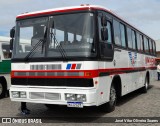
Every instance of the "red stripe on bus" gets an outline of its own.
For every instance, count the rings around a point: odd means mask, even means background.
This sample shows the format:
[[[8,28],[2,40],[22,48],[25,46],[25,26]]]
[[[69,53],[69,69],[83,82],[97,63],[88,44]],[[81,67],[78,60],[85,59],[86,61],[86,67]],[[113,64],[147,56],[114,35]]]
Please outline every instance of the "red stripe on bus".
[[[98,77],[100,73],[104,73],[106,72],[110,74],[111,75],[121,74],[129,72],[140,71],[145,71],[146,69],[148,70],[152,69],[156,69],[156,67],[139,67],[135,68],[114,68],[104,69],[88,70],[73,70],[75,71],[69,70],[70,71],[66,70],[26,70],[28,71],[22,70],[17,70],[12,71],[11,76],[13,78],[91,78]],[[71,75],[73,76],[64,76],[66,75],[62,76],[23,76],[17,75],[19,76],[14,75],[15,72],[69,72],[67,73],[72,72],[83,72],[84,74],[84,76],[79,75],[75,76]]]

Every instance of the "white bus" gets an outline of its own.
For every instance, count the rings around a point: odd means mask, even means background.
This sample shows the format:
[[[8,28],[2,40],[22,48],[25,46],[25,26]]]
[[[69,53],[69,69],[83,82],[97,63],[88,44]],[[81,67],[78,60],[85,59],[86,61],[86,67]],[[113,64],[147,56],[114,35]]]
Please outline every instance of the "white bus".
[[[0,99],[5,97],[8,93],[6,92],[9,90],[11,83],[10,75],[11,69],[11,58],[10,47],[9,43],[10,45],[9,41],[10,43],[10,39],[11,38],[7,37],[0,36]]]
[[[86,106],[98,106],[104,111],[113,111],[115,108],[117,98],[125,95],[133,91],[141,88],[146,93],[149,85],[156,77],[155,56],[156,58],[156,46],[154,40],[116,15],[108,9],[99,6],[87,5],[81,5],[83,6],[70,7],[53,9],[41,11],[22,14],[16,17],[16,30],[14,36],[14,29],[12,29],[11,36],[14,40],[13,45],[13,53],[11,66],[12,66],[10,95],[11,101],[38,103],[46,104],[47,107],[52,107],[55,105],[66,105],[69,107],[77,107],[82,108]],[[22,52],[19,47],[23,44],[22,38],[29,41],[28,47],[28,51]]]

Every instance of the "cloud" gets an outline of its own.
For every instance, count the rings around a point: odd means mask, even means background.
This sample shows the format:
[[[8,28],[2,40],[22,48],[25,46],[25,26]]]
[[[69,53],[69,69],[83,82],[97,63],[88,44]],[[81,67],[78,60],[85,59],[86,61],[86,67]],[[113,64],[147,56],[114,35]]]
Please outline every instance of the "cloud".
[[[160,21],[160,16],[157,15],[160,15],[160,11],[157,10],[159,10],[160,2],[158,2],[155,0],[147,0],[147,3],[146,0],[135,0],[131,2],[129,0],[128,2],[126,1],[121,3],[125,6],[121,6],[116,9],[117,13],[118,12],[122,15],[132,20],[137,19],[143,21],[148,21],[152,22],[156,21]],[[123,1],[125,1],[123,0],[121,0]]]
[[[92,0],[42,0],[0,0],[0,31],[9,31],[10,28],[15,25],[15,20],[16,16],[22,13],[46,9],[68,6],[76,6],[78,5],[87,3],[88,4],[99,5],[104,6],[112,10],[132,24],[134,25],[146,33],[147,33],[152,37],[156,39],[160,38],[160,31],[158,30],[158,26],[160,23],[160,13],[159,9],[160,5],[160,0],[96,0],[98,1]]]
[[[114,11],[120,15],[122,17],[126,19],[127,19],[127,21],[135,26],[142,31],[150,36],[155,39],[159,39],[160,37],[160,30],[158,30],[159,28],[157,27],[160,22],[160,11],[158,11],[160,6],[160,1],[156,0],[132,0],[134,1],[128,0],[121,0],[121,5],[123,6],[117,6],[117,7]],[[115,1],[117,0],[113,0]]]

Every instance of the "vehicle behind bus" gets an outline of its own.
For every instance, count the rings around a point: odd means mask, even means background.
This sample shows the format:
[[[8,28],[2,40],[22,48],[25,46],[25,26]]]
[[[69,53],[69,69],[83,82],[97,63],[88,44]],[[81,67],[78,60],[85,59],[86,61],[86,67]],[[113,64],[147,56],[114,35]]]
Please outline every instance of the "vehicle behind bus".
[[[11,85],[10,73],[11,71],[11,60],[10,45],[10,38],[6,37],[0,36],[0,99],[5,97],[8,93],[7,92],[9,89]]]

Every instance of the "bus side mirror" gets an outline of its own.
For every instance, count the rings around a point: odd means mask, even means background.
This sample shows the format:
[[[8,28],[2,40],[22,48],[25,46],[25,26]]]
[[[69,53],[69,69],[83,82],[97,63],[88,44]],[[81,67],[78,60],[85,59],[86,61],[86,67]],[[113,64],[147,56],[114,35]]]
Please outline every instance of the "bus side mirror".
[[[15,35],[15,27],[13,27],[10,31],[10,37],[13,39]]]
[[[12,39],[14,38],[10,39],[10,50],[13,50],[13,43],[14,39]]]
[[[101,39],[104,41],[108,40],[108,29],[106,28],[101,28]]]
[[[106,27],[107,25],[107,17],[106,16],[102,16],[101,19],[101,26]]]

